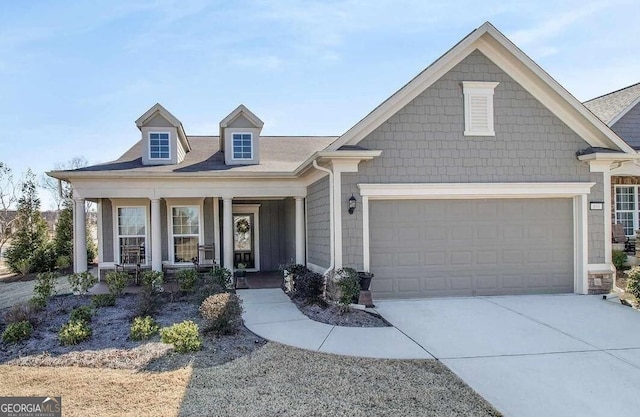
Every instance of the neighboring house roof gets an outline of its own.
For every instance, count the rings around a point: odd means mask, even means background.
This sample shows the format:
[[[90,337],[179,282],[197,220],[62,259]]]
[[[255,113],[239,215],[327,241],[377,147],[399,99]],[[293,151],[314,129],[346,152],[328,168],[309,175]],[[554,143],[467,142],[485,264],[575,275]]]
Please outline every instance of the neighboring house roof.
[[[491,24],[486,22],[462,40],[371,112],[326,149],[337,150],[346,145],[355,145],[410,102],[475,50],[478,50],[501,68],[555,114],[573,130],[592,146],[618,150],[628,153],[636,153],[630,146],[589,111],[573,96]]]
[[[594,98],[583,103],[586,107],[605,123],[609,126],[611,126],[622,117],[637,104],[640,102],[640,83],[638,83],[595,98]]]
[[[188,136],[192,149],[181,163],[174,165],[143,165],[141,158],[142,141],[140,140],[123,155],[115,161],[68,171],[58,171],[53,173],[55,177],[66,178],[76,173],[85,175],[90,172],[102,175],[119,175],[123,173],[127,175],[156,176],[181,174],[192,175],[200,174],[217,176],[222,175],[290,174],[312,155],[324,148],[335,140],[336,136],[261,136],[259,142],[261,159],[260,164],[250,165],[226,165],[223,153],[219,150],[219,136]]]

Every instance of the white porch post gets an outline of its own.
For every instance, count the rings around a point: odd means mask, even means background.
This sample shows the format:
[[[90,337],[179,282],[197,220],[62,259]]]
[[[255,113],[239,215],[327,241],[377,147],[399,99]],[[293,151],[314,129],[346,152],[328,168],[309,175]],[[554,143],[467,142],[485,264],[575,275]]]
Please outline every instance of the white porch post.
[[[85,202],[85,198],[74,198],[74,272],[78,273],[87,271],[87,258],[86,235],[86,225]]]
[[[305,226],[304,217],[304,197],[295,197],[295,241],[296,243],[295,248],[296,264],[305,265],[305,251],[304,230]]]
[[[151,257],[152,269],[155,271],[162,271],[162,257],[161,232],[160,199],[154,197],[151,201]]]
[[[232,202],[232,198],[228,197],[223,197],[223,242],[224,262],[223,266],[233,272],[233,251],[234,247],[233,236],[233,216],[232,212],[233,208]]]

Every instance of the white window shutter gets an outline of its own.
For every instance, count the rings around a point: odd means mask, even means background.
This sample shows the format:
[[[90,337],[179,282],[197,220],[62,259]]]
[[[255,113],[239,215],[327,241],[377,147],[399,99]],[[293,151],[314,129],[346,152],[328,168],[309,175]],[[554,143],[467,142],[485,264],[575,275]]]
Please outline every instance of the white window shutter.
[[[494,82],[463,82],[465,127],[464,136],[495,136],[493,116],[493,100],[494,90],[498,83]]]

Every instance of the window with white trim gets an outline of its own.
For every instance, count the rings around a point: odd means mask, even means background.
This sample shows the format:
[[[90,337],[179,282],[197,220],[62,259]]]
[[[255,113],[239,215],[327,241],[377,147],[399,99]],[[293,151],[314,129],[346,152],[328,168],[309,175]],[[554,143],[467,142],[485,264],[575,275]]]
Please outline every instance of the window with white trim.
[[[464,100],[464,113],[465,125],[464,136],[495,136],[494,125],[494,112],[493,99],[495,87],[500,83],[494,82],[476,82],[462,81]]]
[[[170,134],[167,132],[149,132],[149,159],[170,159]]]
[[[117,236],[119,260],[123,259],[122,253],[125,247],[138,247],[140,250],[140,259],[142,264],[146,263],[146,208],[142,206],[134,206],[130,207],[117,207]]]
[[[625,231],[625,235],[630,236],[635,236],[635,230],[640,229],[640,197],[639,186],[615,186],[615,222],[623,225]]]
[[[192,259],[198,257],[198,246],[200,243],[200,206],[173,206],[171,209],[171,236],[173,251],[174,263],[185,263],[192,262]]]
[[[252,137],[252,133],[232,133],[233,159],[246,159],[248,160],[253,159]]]

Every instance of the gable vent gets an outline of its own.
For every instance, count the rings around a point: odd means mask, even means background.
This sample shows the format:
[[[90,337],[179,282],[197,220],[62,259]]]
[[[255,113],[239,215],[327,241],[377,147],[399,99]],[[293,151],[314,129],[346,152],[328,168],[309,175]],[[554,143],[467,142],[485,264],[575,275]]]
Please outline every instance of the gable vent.
[[[494,90],[498,83],[494,82],[463,82],[464,105],[465,119],[465,127],[464,136],[495,136],[493,116],[493,100]]]

